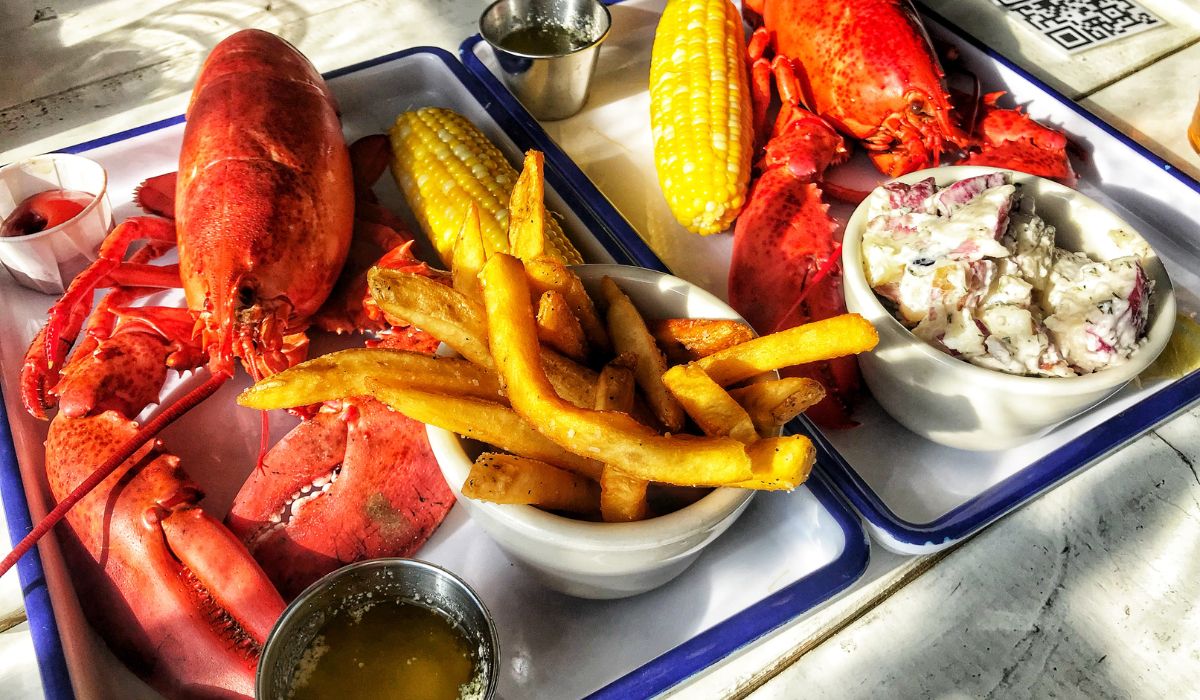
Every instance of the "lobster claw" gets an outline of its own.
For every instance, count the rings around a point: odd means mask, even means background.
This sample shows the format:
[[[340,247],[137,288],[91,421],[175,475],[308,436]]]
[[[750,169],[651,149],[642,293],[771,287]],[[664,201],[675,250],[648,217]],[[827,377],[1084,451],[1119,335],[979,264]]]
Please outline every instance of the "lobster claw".
[[[1074,184],[1076,177],[1068,157],[1068,138],[1061,132],[1042,125],[1032,119],[1018,107],[1010,109],[998,108],[998,100],[1006,93],[994,92],[983,96],[981,114],[974,129],[978,136],[971,141],[969,155],[960,163],[964,165],[984,165],[1011,169],[1056,180],[1069,186]]]
[[[173,697],[211,697],[215,689],[246,697],[253,696],[254,668],[267,634],[285,606],[282,599],[236,537],[196,506],[201,494],[178,466],[179,458],[163,452],[154,440],[143,447],[80,502],[71,517],[93,521],[95,526],[63,529],[64,552],[79,591],[87,591],[85,610],[96,629],[112,632],[106,636],[123,658],[155,687]],[[138,425],[110,410],[83,417],[58,416],[51,424],[47,441],[46,463],[55,476],[52,486],[58,498],[90,474],[92,463],[137,433]]]
[[[279,441],[239,491],[228,519],[229,526],[244,542],[286,598],[294,597],[316,579],[345,564],[367,558],[411,555],[423,544],[453,505],[454,498],[442,477],[425,436],[424,426],[370,398],[356,398],[330,404]]]

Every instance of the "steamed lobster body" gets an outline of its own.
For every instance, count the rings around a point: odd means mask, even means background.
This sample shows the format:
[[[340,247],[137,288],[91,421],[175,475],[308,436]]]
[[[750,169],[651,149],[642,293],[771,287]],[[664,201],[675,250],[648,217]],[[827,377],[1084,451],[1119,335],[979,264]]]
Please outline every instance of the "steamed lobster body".
[[[119,225],[103,243],[98,260],[74,280],[28,351],[22,374],[23,399],[34,416],[60,405],[49,429],[46,454],[47,479],[58,506],[4,562],[3,570],[65,514],[64,551],[91,621],[134,670],[171,697],[251,697],[257,653],[285,604],[270,581],[234,535],[197,505],[202,495],[154,436],[165,425],[208,396],[233,374],[237,357],[255,378],[281,369],[302,358],[306,345],[304,330],[337,279],[351,242],[355,189],[333,97],[308,61],[286,42],[265,32],[246,30],[220,42],[204,64],[189,107],[175,198],[178,221],[138,216]],[[212,376],[141,427],[134,419],[146,406],[157,403],[167,369],[190,370],[207,364]],[[167,287],[184,288],[189,308],[130,306],[134,301]],[[173,247],[179,248],[179,266],[148,264]],[[107,286],[113,288],[88,317],[93,291]],[[64,358],[86,322],[86,334],[68,361]],[[131,243],[146,242],[128,257]]]
[[[999,92],[986,95],[979,103],[956,112],[940,64],[915,9],[908,0],[747,0],[746,8],[762,22],[749,43],[756,131],[766,144],[757,163],[759,172],[746,207],[737,222],[729,283],[730,302],[763,333],[844,312],[838,260],[837,222],[828,215],[821,188],[850,201],[863,196],[822,181],[825,169],[844,160],[847,153],[841,134],[859,142],[880,171],[891,177],[938,164],[947,152],[961,152],[964,164],[986,164],[1016,169],[1069,183],[1075,178],[1066,154],[1066,137],[1037,123],[1018,109],[998,109]],[[822,380],[829,390],[823,403],[808,413],[820,424],[829,427],[853,426],[848,409],[860,386],[855,359],[848,358],[802,370]],[[766,121],[775,81],[782,106],[772,129]],[[974,123],[962,124],[962,114],[974,115]]]
[[[938,164],[941,153],[951,146],[966,146],[967,138],[955,120],[943,73],[924,29],[909,0],[749,0],[746,5],[759,14],[776,55],[787,59],[796,75],[804,104],[844,133],[862,142],[878,168],[891,177]]]
[[[240,357],[248,372],[257,379],[303,359],[308,321],[324,302],[339,275],[350,246],[354,217],[354,194],[350,162],[332,94],[312,65],[285,41],[265,32],[247,29],[223,41],[210,55],[200,74],[189,106],[176,191],[176,210],[181,278],[189,307],[204,324],[204,343],[214,372],[232,372],[232,357]]]

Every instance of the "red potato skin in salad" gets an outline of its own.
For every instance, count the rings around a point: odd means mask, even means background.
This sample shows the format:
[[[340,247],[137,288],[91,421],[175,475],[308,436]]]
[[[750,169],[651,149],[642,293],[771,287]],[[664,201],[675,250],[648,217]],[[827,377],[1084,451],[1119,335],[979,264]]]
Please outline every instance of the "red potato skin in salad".
[[[878,295],[892,305],[897,318],[921,338],[949,354],[990,369],[1035,376],[1076,376],[1125,362],[1137,350],[1146,332],[1152,287],[1138,258],[1129,256],[1101,262],[1054,246],[1054,229],[1035,215],[1032,200],[1022,197],[1007,173],[992,173],[962,180],[939,190],[931,178],[914,184],[890,183],[876,191],[864,243],[864,265],[868,280]]]

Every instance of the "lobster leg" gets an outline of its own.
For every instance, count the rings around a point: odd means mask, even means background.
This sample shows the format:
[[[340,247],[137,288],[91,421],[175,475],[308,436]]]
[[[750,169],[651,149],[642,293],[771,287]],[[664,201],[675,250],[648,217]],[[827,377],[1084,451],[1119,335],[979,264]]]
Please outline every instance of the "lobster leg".
[[[89,312],[94,290],[117,284],[114,275],[127,283],[136,280],[149,286],[178,286],[178,274],[173,276],[145,263],[176,245],[174,224],[166,220],[146,217],[137,217],[123,222],[112,231],[101,245],[98,258],[74,279],[63,296],[50,310],[47,323],[35,338],[24,358],[21,380],[21,396],[26,409],[37,418],[46,418],[46,409],[54,405],[50,389],[58,382],[61,367],[70,348],[78,335]],[[130,245],[144,239],[148,244],[135,253],[127,264],[124,259]]]
[[[751,192],[749,202],[736,222],[729,280],[729,303],[762,333],[771,332],[843,312],[840,274],[837,269],[837,226],[830,216],[818,183],[827,168],[847,157],[844,142],[827,122],[799,107],[799,88],[787,59],[777,58],[771,66],[783,103],[772,137],[766,144],[759,166],[762,171]],[[825,399],[809,413],[823,425],[843,427],[852,424],[843,402],[858,389],[857,370],[852,360],[836,367],[828,364],[794,370],[820,380],[828,389]]]

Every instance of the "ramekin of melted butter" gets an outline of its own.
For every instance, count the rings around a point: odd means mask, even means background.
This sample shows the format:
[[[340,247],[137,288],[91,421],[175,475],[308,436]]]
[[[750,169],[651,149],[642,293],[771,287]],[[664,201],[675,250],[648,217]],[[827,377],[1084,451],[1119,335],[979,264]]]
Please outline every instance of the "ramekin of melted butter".
[[[403,698],[407,700],[488,700],[498,684],[494,671],[500,650],[495,627],[483,603],[469,586],[455,575],[432,564],[408,559],[375,559],[343,567],[313,584],[291,603],[270,634],[259,661],[255,696],[261,700],[332,698],[342,700]]]
[[[355,609],[338,610],[328,619],[303,653],[294,673],[289,697],[298,700],[320,700],[335,697],[345,700],[373,699],[444,700],[482,697],[480,677],[475,671],[474,653],[465,635],[441,614],[417,604],[399,600],[369,601]]]

